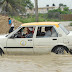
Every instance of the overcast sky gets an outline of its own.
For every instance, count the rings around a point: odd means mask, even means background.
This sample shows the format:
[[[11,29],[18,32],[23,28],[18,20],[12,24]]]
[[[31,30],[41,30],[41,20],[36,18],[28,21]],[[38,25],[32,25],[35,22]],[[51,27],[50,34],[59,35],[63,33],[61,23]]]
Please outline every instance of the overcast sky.
[[[59,6],[60,3],[64,3],[62,4],[67,5],[71,10],[72,8],[72,0],[38,0],[38,7],[46,7],[46,5],[52,6],[53,2],[56,6]],[[30,0],[34,3],[35,0]]]

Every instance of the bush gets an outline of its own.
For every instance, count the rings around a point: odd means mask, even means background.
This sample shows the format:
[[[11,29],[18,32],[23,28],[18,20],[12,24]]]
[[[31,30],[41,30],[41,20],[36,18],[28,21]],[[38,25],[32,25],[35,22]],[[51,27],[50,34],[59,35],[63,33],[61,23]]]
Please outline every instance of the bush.
[[[23,18],[18,16],[16,17],[11,17],[18,21],[22,22],[23,23],[35,22],[35,16],[33,17]],[[56,19],[51,19],[47,18],[39,17],[39,22],[40,22],[53,21],[58,22],[60,20]]]
[[[34,22],[35,20],[35,18],[34,17],[24,18],[17,16],[18,17],[13,17],[14,19],[19,21],[23,23]]]
[[[51,18],[55,19],[59,19],[60,17],[60,13],[58,12],[48,12],[48,18],[50,18],[51,20]]]
[[[72,23],[70,23],[70,26],[72,26]]]
[[[35,15],[27,15],[26,17],[22,16],[12,16],[13,19],[14,17],[14,19],[23,23],[35,22]],[[39,20],[38,18],[39,22],[45,22],[49,21],[56,22],[63,21],[58,18],[58,14],[57,12],[54,16],[57,18],[47,18],[47,14],[39,14]],[[10,17],[11,17],[11,16],[10,15]]]

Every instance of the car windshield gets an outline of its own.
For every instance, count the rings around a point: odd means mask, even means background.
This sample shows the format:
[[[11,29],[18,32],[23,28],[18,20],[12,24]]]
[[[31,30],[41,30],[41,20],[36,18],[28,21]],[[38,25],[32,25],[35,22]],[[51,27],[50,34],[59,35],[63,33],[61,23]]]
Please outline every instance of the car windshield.
[[[68,36],[69,32],[63,25],[59,24],[60,28],[66,33],[64,34],[67,34]]]
[[[21,29],[21,26],[19,27],[9,34],[8,34],[4,37],[8,37],[11,33],[12,35],[17,29]]]

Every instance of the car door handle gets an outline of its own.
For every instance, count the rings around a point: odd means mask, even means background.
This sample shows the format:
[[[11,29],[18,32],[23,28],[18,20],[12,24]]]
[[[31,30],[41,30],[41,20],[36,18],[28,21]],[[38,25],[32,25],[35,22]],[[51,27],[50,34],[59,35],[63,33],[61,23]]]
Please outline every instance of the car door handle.
[[[32,41],[32,39],[31,39],[27,41]]]
[[[56,40],[58,39],[54,39],[52,40]]]

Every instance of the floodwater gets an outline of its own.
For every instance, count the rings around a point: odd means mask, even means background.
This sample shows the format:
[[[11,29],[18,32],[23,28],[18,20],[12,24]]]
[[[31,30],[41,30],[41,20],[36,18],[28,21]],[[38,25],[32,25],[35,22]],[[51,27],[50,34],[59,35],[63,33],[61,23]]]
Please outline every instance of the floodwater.
[[[1,57],[0,55],[0,72],[72,72],[72,55],[69,54],[59,55],[52,53],[50,53],[46,55],[4,55]]]

